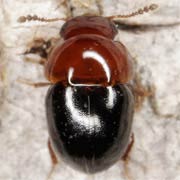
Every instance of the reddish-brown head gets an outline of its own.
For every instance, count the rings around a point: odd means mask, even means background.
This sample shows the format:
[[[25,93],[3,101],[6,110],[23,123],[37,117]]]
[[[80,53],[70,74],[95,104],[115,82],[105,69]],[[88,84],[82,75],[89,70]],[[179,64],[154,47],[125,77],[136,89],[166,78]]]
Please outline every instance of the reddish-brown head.
[[[110,20],[106,18],[99,16],[80,16],[73,18],[66,22],[63,26],[60,32],[60,35],[65,39],[82,34],[94,34],[103,36],[107,38],[113,39],[117,33],[117,30],[114,23]]]

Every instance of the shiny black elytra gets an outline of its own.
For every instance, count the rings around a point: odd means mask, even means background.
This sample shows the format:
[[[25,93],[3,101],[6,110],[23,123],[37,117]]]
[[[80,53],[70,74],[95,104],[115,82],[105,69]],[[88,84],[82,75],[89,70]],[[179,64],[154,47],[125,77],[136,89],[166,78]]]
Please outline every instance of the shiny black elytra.
[[[131,92],[126,85],[117,85],[113,87],[96,87],[98,86],[86,87],[81,86],[75,87],[65,86],[60,83],[58,83],[50,88],[47,95],[46,101],[48,124],[51,142],[56,153],[62,157],[62,159],[74,168],[89,173],[95,173],[108,168],[118,160],[125,151],[128,144],[132,121],[133,107],[133,98]]]

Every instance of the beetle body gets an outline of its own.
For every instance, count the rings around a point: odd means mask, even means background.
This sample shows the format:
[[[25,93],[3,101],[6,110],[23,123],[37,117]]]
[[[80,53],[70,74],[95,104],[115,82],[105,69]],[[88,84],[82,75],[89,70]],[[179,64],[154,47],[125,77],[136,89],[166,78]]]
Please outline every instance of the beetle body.
[[[114,42],[113,39],[117,32],[115,25],[109,20],[103,17],[91,16],[81,16],[72,19],[66,22],[61,31],[61,36],[65,39],[59,42],[50,55],[47,63],[45,67],[46,76],[53,84],[49,90],[46,99],[46,105],[48,124],[51,144],[57,155],[74,168],[87,173],[95,173],[104,170],[108,168],[122,157],[128,145],[131,131],[132,120],[134,105],[133,95],[127,84],[131,79],[133,74],[132,69],[132,61],[130,56],[123,44]]]

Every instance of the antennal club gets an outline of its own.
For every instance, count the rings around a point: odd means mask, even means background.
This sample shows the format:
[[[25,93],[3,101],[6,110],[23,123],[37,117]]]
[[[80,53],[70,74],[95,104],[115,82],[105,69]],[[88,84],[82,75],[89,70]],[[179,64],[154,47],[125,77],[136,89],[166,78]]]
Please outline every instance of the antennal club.
[[[152,4],[148,6],[146,6],[143,8],[141,8],[136,11],[129,14],[123,15],[118,15],[105,17],[109,19],[124,18],[128,18],[133,17],[138,15],[142,15],[142,14],[150,12],[148,11],[153,11],[158,8],[158,5],[156,4]]]
[[[21,23],[23,23],[27,21],[37,21],[46,22],[50,22],[61,21],[59,20],[63,21],[67,21],[69,19],[65,18],[56,18],[48,19],[40,17],[39,17],[36,15],[31,16],[33,15],[28,15],[26,16],[22,16],[18,18],[18,22]]]

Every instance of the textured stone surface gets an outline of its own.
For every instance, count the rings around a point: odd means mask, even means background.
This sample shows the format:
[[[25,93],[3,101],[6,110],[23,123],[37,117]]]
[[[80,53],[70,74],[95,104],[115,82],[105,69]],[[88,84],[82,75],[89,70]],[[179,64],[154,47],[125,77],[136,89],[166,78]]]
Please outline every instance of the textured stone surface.
[[[30,22],[23,24],[16,23],[17,18],[22,15],[33,14],[37,14],[43,17],[66,17],[69,13],[67,8],[58,4],[62,1],[50,0],[16,0],[0,0],[0,37],[1,41],[0,68],[1,75],[6,64],[6,93],[3,92],[4,80],[0,84],[0,97],[5,95],[0,107],[0,164],[1,168],[0,173],[0,179],[5,180],[46,180],[51,167],[51,163],[47,147],[47,140],[48,138],[44,106],[44,100],[48,87],[35,89],[35,88],[21,84],[16,81],[18,77],[23,77],[36,82],[41,81],[45,81],[42,67],[38,65],[24,62],[22,53],[28,49],[28,43],[32,42],[33,38],[41,37],[47,39],[54,37],[58,37],[59,30],[63,23],[62,21],[53,23]],[[122,41],[126,45],[138,64],[137,69],[141,76],[144,84],[154,84],[156,88],[156,98],[158,111],[162,114],[172,114],[172,118],[165,118],[155,115],[151,108],[149,101],[145,101],[141,110],[135,114],[133,129],[135,136],[135,143],[131,153],[128,165],[129,173],[129,179],[140,180],[180,180],[180,155],[179,151],[180,145],[180,83],[180,35],[180,26],[167,28],[152,29],[144,32],[126,32],[120,30],[116,40]],[[129,0],[101,0],[98,8],[94,0],[92,0],[88,8],[77,1],[72,0],[67,3],[74,7],[73,15],[78,15],[84,13],[98,13],[100,6],[104,15],[109,15],[127,12],[150,3],[150,1],[140,0],[131,1]],[[52,175],[52,179],[64,180],[73,179],[81,180],[96,179],[108,180],[127,179],[123,163],[124,162],[120,161],[110,169],[97,175],[89,176],[80,173],[71,169],[66,165],[60,162]],[[156,12],[129,19],[128,22],[154,23],[153,24],[175,22],[180,19],[180,5],[178,0],[155,0],[154,3],[158,3],[160,7]],[[85,3],[89,1],[81,1]]]

